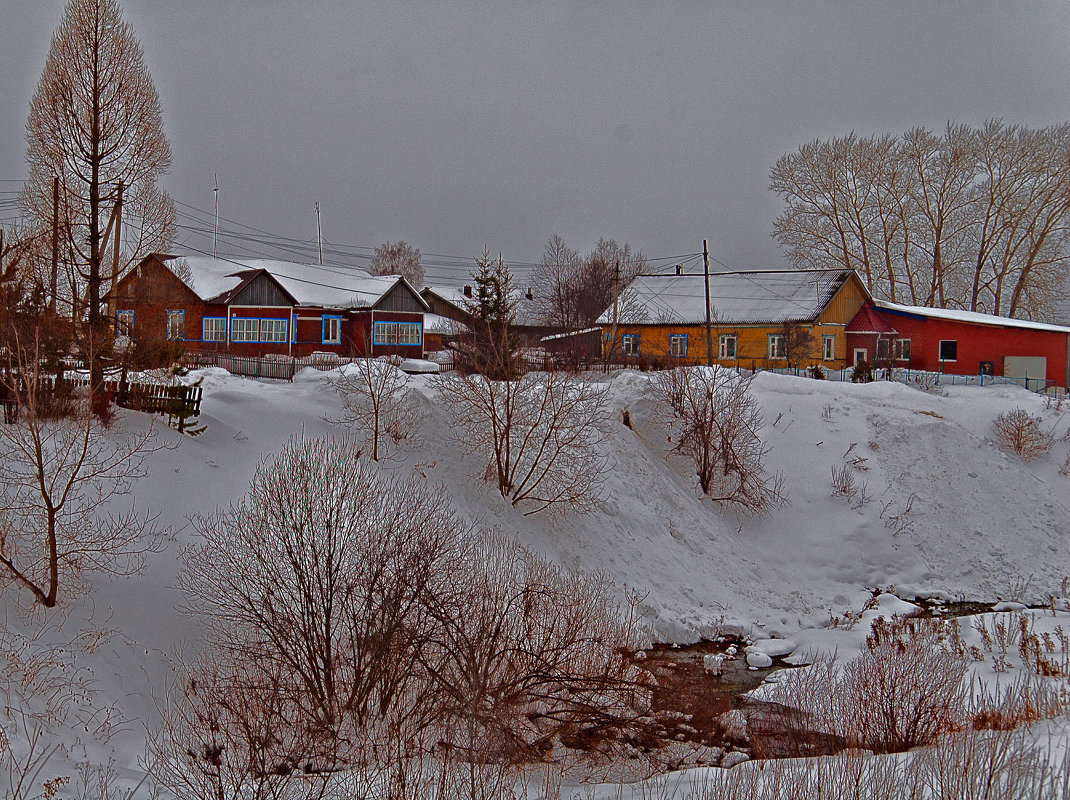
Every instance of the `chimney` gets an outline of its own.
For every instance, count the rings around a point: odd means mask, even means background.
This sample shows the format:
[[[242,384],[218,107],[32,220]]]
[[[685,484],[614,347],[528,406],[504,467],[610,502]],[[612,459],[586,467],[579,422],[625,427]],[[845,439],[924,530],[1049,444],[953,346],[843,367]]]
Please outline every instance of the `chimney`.
[[[466,284],[463,288],[463,292],[464,296],[468,298],[472,298],[473,294],[472,293],[472,285]]]
[[[678,264],[675,268],[675,274],[679,276],[680,275],[682,275],[682,265]]]
[[[532,289],[528,287],[525,297],[528,301],[534,301]]]

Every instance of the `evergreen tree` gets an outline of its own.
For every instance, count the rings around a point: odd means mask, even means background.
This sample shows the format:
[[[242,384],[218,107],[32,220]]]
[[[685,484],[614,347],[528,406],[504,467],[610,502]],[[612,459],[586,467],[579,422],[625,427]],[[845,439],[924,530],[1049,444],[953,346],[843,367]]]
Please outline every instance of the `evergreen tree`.
[[[472,300],[466,304],[465,310],[470,316],[467,336],[461,340],[460,365],[465,372],[482,374],[492,379],[514,379],[520,372],[519,341],[514,328],[517,303],[513,295],[511,273],[501,256],[495,261],[485,247],[476,263],[477,270],[472,274],[474,289]]]

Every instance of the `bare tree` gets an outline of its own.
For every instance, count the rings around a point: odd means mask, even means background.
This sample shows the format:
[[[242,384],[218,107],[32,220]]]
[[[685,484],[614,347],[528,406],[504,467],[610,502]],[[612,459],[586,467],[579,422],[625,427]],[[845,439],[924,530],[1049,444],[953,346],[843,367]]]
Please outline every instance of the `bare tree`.
[[[409,441],[416,435],[417,423],[413,409],[405,403],[401,395],[407,384],[407,375],[389,362],[370,359],[358,359],[340,370],[338,375],[329,379],[331,385],[342,399],[342,411],[340,419],[334,420],[349,427],[354,433],[363,437],[371,458],[375,461],[388,457],[402,442]]]
[[[774,222],[774,234],[794,264],[801,267],[844,267],[858,270],[871,292],[894,301],[1025,317],[1049,316],[1067,254],[1070,231],[1070,161],[1067,156],[1070,124],[1035,130],[994,120],[977,129],[950,123],[941,135],[920,127],[898,136],[850,136],[812,142],[778,160],[771,171],[771,188],[785,199],[786,209]]]
[[[146,556],[162,547],[161,533],[148,517],[138,516],[134,511],[110,513],[109,503],[127,492],[142,474],[146,455],[158,447],[152,425],[124,436],[118,429],[106,430],[92,409],[89,397],[45,372],[47,332],[40,326],[12,333],[8,339],[2,385],[5,398],[14,405],[15,422],[0,426],[0,451],[6,467],[0,485],[0,562],[7,577],[31,592],[36,602],[49,608],[57,604],[61,585],[69,594],[86,590],[86,577],[94,572],[118,575],[138,573]]]
[[[606,435],[604,428],[606,388],[560,372],[526,374],[519,379],[497,381],[480,374],[449,374],[438,377],[435,387],[448,404],[457,434],[467,450],[488,460],[484,477],[494,483],[500,493],[527,516],[552,507],[562,511],[590,509],[597,503],[607,462],[599,447]]]
[[[533,290],[538,310],[545,324],[576,330],[589,327],[613,304],[615,291],[622,291],[646,268],[647,260],[641,252],[633,251],[629,244],[619,245],[615,240],[600,239],[595,247],[584,256],[569,248],[560,236],[554,235],[547,245],[542,259],[533,272]]]
[[[420,288],[424,282],[424,270],[421,264],[421,254],[419,249],[411,247],[402,240],[394,244],[388,242],[376,248],[369,267],[370,272],[374,275],[400,275],[416,288]]]
[[[725,368],[689,367],[658,373],[655,384],[669,411],[668,418],[675,450],[693,461],[702,491],[717,503],[761,516],[787,501],[780,473],[769,476],[763,464],[768,451],[759,434],[763,425],[761,412],[750,388],[752,379]]]
[[[94,355],[92,379],[94,394],[100,389],[101,365],[110,336],[102,299],[126,267],[150,251],[167,249],[175,234],[175,212],[172,200],[157,183],[170,164],[172,152],[163,132],[159,98],[145,63],[142,49],[115,0],[70,0],[59,28],[55,32],[44,71],[32,101],[27,126],[29,176],[20,198],[25,213],[39,229],[51,227],[53,178],[59,176],[63,259],[69,271],[69,300],[72,319],[85,319],[83,348]],[[138,224],[122,228],[128,251],[118,256],[119,222],[113,212],[121,201],[138,217]]]

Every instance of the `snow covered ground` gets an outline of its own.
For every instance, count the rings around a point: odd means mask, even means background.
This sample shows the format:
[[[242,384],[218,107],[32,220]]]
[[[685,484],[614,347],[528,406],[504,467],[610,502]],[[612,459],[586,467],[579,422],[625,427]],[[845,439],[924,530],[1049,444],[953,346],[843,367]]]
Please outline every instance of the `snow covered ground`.
[[[1017,387],[949,387],[940,395],[895,383],[849,384],[762,373],[752,384],[764,413],[769,469],[782,471],[790,503],[763,519],[736,516],[702,497],[686,461],[668,454],[667,432],[655,420],[656,397],[650,375],[628,371],[597,379],[608,383],[605,497],[590,514],[523,517],[481,478],[487,465],[472,458],[453,437],[447,411],[427,375],[410,375],[405,399],[418,413],[421,443],[383,467],[407,475],[414,470],[449,489],[461,514],[516,537],[521,543],[570,568],[603,571],[622,589],[640,598],[657,639],[686,642],[730,628],[756,639],[789,637],[810,647],[824,638],[829,620],[861,609],[875,587],[909,598],[919,595],[1042,602],[1063,593],[1070,570],[1070,477],[1059,472],[1067,457],[1070,410]],[[167,654],[198,643],[198,631],[182,611],[176,580],[182,546],[196,536],[188,517],[210,513],[242,496],[258,463],[296,434],[311,437],[342,432],[325,418],[338,415],[340,401],[327,383],[330,374],[307,368],[290,383],[248,380],[209,368],[188,377],[203,378],[202,433],[194,438],[163,427],[160,437],[174,447],[154,452],[134,493],[137,509],[154,513],[175,532],[173,541],[138,578],[103,582],[71,619],[89,618],[117,633],[87,660],[103,706],[117,701],[126,721],[116,728],[111,749],[121,767],[135,769],[169,676]],[[1029,463],[1006,451],[994,438],[993,419],[1016,406],[1041,417],[1058,439],[1051,454]],[[832,497],[832,471],[846,467],[857,487],[853,498]],[[146,425],[145,415],[123,412],[126,426]],[[621,421],[627,408],[634,430]]]

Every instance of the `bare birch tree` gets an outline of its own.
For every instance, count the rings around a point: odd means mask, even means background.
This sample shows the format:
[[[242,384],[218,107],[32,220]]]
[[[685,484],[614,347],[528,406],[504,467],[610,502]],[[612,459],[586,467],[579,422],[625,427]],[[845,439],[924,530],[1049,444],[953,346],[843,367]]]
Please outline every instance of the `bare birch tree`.
[[[24,212],[38,230],[51,227],[53,177],[59,177],[63,261],[68,271],[68,298],[72,318],[85,321],[83,350],[93,353],[93,389],[98,391],[101,359],[106,353],[110,333],[102,299],[128,266],[151,251],[167,249],[175,234],[175,210],[172,200],[157,184],[171,163],[171,150],[163,132],[160,102],[140,45],[115,0],[70,0],[59,28],[55,31],[45,67],[32,101],[27,126],[29,176],[20,198]],[[122,227],[127,252],[118,254],[119,224],[112,213],[121,198],[126,212],[138,220]]]
[[[407,375],[389,362],[370,359],[360,359],[344,367],[336,377],[330,378],[330,383],[342,400],[341,417],[335,421],[347,426],[357,436],[361,436],[368,453],[375,462],[389,457],[404,441],[412,441],[417,431],[417,422],[413,409],[405,404],[401,395],[407,384]]]
[[[413,248],[403,241],[399,241],[393,244],[388,242],[376,248],[368,270],[374,275],[399,275],[403,277],[414,287],[418,289],[423,286],[425,274],[421,262],[421,254],[419,248]]]
[[[438,377],[435,387],[448,404],[457,434],[466,450],[488,460],[484,478],[493,482],[503,497],[528,516],[550,508],[562,511],[583,511],[591,509],[598,500],[607,464],[599,446],[606,438],[604,409],[606,388],[561,372],[529,373],[515,380],[495,380],[479,374],[451,374]]]
[[[786,208],[774,223],[774,233],[792,263],[800,267],[843,267],[857,269],[873,294],[898,302],[1033,318],[1050,316],[1065,268],[1070,219],[1070,124],[1032,130],[993,119],[978,129],[950,123],[941,135],[919,127],[898,136],[849,136],[808,143],[777,161],[771,172],[771,188],[785,200]]]
[[[691,367],[659,372],[656,378],[658,391],[667,406],[669,423],[675,450],[693,461],[701,490],[717,503],[762,517],[787,500],[780,473],[769,475],[763,463],[769,450],[759,435],[764,422],[756,400],[750,390],[751,379],[724,368]]]

